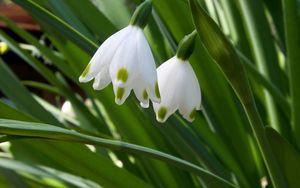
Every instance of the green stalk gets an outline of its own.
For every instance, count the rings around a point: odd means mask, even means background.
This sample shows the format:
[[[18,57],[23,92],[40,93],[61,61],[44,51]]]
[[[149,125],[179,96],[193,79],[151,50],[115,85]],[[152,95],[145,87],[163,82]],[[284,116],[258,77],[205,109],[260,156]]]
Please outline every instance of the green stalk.
[[[289,78],[291,94],[291,104],[292,118],[291,122],[292,126],[294,140],[300,150],[300,118],[299,114],[300,104],[300,89],[299,85],[300,73],[300,63],[299,65],[300,57],[299,49],[300,47],[300,29],[299,25],[300,23],[299,19],[300,19],[297,8],[297,0],[282,0],[284,16],[285,35],[286,39],[287,57],[287,62],[289,70]]]

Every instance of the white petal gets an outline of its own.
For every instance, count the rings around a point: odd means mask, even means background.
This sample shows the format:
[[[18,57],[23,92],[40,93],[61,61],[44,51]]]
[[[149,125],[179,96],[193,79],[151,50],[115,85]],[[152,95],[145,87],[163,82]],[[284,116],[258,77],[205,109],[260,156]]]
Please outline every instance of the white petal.
[[[149,106],[149,98],[147,90],[145,87],[145,84],[143,83],[141,78],[137,79],[134,85],[134,92],[136,96],[140,102],[140,105],[144,108],[148,108]]]
[[[151,101],[158,103],[162,102],[161,101],[160,92],[158,85],[157,84],[159,83],[155,82],[157,83],[153,86],[151,83],[151,85],[147,84],[149,85],[144,84],[146,85],[146,90],[150,99],[151,99]]]
[[[183,72],[181,69],[181,67],[183,63],[178,61],[178,60],[175,56],[164,63],[157,69],[158,79],[158,83],[161,97],[161,101],[159,104],[154,102],[153,105],[157,118],[158,121],[163,122],[173,113],[178,109],[181,98],[182,100],[183,90],[184,80],[182,77]],[[166,114],[165,112],[163,119],[159,111],[162,108],[166,108]]]
[[[123,104],[129,95],[130,94],[131,88],[125,87],[119,87],[118,85],[114,84],[113,83],[113,87],[115,96],[115,100],[116,104],[121,105]]]
[[[136,78],[139,74],[138,63],[137,65],[138,60],[137,49],[137,43],[136,32],[137,32],[139,28],[132,26],[131,25],[132,28],[129,34],[126,39],[121,43],[114,56],[111,63],[109,71],[113,82],[118,85],[124,87],[130,85]],[[126,71],[126,76],[122,79],[118,79],[118,73],[120,73],[120,70],[124,70],[125,73]]]
[[[117,32],[104,41],[102,44],[95,53],[89,63],[89,69],[87,73],[84,77],[80,76],[79,81],[82,82],[87,82],[94,78],[101,70],[103,66],[110,63],[115,53],[115,52],[124,39],[126,39],[127,35],[129,34],[131,30],[131,29],[130,25]]]
[[[182,70],[186,73],[184,73],[185,87],[184,92],[182,96],[181,103],[179,106],[179,111],[183,116],[186,119],[191,122],[194,118],[195,112],[195,110],[200,110],[201,100],[201,93],[199,83],[194,71],[193,70],[191,66],[188,62],[185,62]]]
[[[93,85],[93,88],[96,90],[101,90],[107,86],[111,81],[111,79],[109,73],[108,68],[105,68],[104,70],[99,73],[98,74],[95,78]]]
[[[140,28],[137,33],[137,38],[138,44],[137,42],[138,48],[137,46],[138,56],[138,60],[141,77],[142,78],[144,83],[150,98],[154,101],[156,102],[160,102],[160,100],[159,96],[155,90],[155,87],[157,82],[157,78],[156,67],[155,63],[151,50],[142,30]]]

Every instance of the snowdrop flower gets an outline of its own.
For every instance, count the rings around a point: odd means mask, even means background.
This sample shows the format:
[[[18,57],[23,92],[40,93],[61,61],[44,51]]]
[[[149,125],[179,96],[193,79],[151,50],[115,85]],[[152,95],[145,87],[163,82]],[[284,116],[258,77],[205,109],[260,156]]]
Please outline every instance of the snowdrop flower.
[[[93,88],[97,90],[100,90],[104,88],[112,81],[115,95],[115,102],[120,105],[123,104],[126,99],[129,95],[132,89],[133,89],[136,96],[141,103],[141,106],[147,108],[149,105],[149,97],[152,101],[159,102],[160,100],[160,96],[158,88],[156,68],[154,59],[151,50],[143,33],[143,29],[146,24],[147,19],[151,13],[152,6],[150,1],[146,1],[140,5],[135,12],[131,20],[131,24],[108,38],[98,49],[83,72],[79,79],[80,82],[87,82],[94,79]]]
[[[201,95],[199,83],[194,71],[191,65],[187,60],[193,51],[196,32],[194,32],[182,40],[180,44],[176,55],[158,67],[157,71],[158,77],[158,83],[161,96],[161,102],[159,103],[153,102],[153,107],[156,113],[156,117],[157,121],[161,122],[165,122],[169,116],[175,112],[178,109],[185,119],[186,119],[190,122],[194,120],[196,114],[196,110],[200,110],[201,100]]]

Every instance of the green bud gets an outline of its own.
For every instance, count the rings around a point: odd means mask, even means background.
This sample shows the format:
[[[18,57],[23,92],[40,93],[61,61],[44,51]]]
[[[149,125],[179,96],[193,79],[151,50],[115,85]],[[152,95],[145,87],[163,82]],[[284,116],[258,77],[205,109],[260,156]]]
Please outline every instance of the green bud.
[[[193,52],[195,45],[195,39],[197,35],[197,31],[195,29],[193,32],[188,35],[185,36],[180,42],[178,46],[177,52],[176,53],[178,58],[182,60],[186,60],[190,57]]]
[[[140,28],[144,28],[146,26],[148,19],[151,14],[152,8],[152,2],[149,0],[145,0],[144,2],[137,7],[131,19],[130,24],[133,25],[139,26]]]

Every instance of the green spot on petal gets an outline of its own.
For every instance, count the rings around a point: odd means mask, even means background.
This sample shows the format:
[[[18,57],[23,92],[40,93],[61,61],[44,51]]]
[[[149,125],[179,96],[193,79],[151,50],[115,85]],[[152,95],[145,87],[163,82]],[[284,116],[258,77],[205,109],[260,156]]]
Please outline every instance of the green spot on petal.
[[[163,106],[161,106],[158,111],[158,116],[160,120],[164,120],[165,117],[167,113],[167,108]]]
[[[146,100],[148,99],[148,95],[146,89],[144,89],[143,94],[143,99]]]
[[[196,109],[194,108],[191,112],[189,116],[190,119],[194,119],[196,115]]]
[[[128,78],[128,72],[126,68],[123,68],[119,69],[119,70],[117,74],[117,80],[122,80],[120,81],[126,82]]]
[[[121,100],[123,98],[125,91],[125,89],[120,87],[118,87],[117,90],[117,99]]]
[[[81,77],[85,77],[89,71],[91,64],[89,63],[86,67],[81,75]]]
[[[156,97],[160,99],[160,93],[158,85],[158,82],[156,82],[155,87],[155,93]]]

